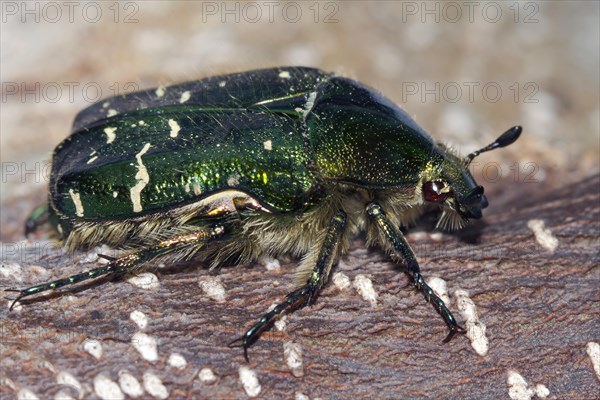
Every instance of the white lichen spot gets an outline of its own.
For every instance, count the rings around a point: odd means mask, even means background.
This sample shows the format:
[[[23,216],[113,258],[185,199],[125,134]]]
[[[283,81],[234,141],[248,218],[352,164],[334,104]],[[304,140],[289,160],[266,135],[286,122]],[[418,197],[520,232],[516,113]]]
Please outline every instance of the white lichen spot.
[[[119,191],[113,191],[112,196],[114,197],[112,198],[117,198],[119,193],[117,192]]]
[[[549,396],[550,392],[548,388],[545,385],[541,384],[537,384],[535,388],[535,391],[538,398],[545,398]]]
[[[198,376],[201,382],[205,384],[212,384],[216,382],[217,378],[216,376],[210,368],[203,368],[199,371]]]
[[[140,354],[144,359],[150,362],[154,362],[158,360],[158,344],[156,338],[146,334],[142,332],[137,332],[132,336],[131,342],[134,347]]]
[[[236,173],[228,177],[227,181],[227,185],[230,187],[237,187],[240,183],[240,175]]]
[[[159,98],[164,96],[166,92],[166,88],[163,86],[159,86],[155,91],[155,95]]]
[[[32,391],[26,388],[21,388],[17,393],[17,397],[16,395],[17,400],[39,400],[39,397]]]
[[[111,117],[114,116],[118,114],[117,110],[113,109],[109,109],[107,113],[107,117]]]
[[[94,156],[90,158],[87,162],[87,164],[91,164],[92,163],[99,158],[97,157],[99,156]]]
[[[536,396],[539,398],[546,398],[550,393],[548,389],[543,384],[539,384],[534,388],[529,388],[525,379],[515,370],[509,370],[507,376],[507,383],[509,387],[509,397],[513,400],[529,400]]]
[[[147,290],[153,290],[159,287],[159,282],[158,277],[154,274],[149,272],[145,272],[131,277],[126,280],[133,285],[141,288]]]
[[[103,352],[102,345],[100,341],[93,339],[85,339],[83,343],[83,349],[97,359],[101,359]]]
[[[527,226],[533,233],[537,242],[544,248],[550,251],[550,252],[554,252],[558,246],[559,243],[557,239],[548,228],[546,228],[543,220],[536,219],[528,220]]]
[[[377,299],[378,295],[373,287],[372,281],[366,276],[362,274],[358,274],[354,279],[353,284],[354,287],[362,297],[362,298],[370,303],[373,307],[377,305]]]
[[[270,151],[272,150],[272,141],[270,140],[266,140],[268,141],[263,142],[263,146],[265,150]]]
[[[429,286],[430,286],[437,296],[441,298],[447,306],[450,302],[450,299],[448,293],[447,285],[446,281],[438,277],[431,277],[427,282]]]
[[[168,124],[171,130],[169,136],[173,138],[177,137],[179,132],[181,129],[181,128],[177,121],[173,120],[174,119],[169,119],[168,122]]]
[[[304,108],[302,112],[303,118],[305,119],[312,109],[314,105],[314,102],[316,98],[317,93],[316,91],[310,93],[306,103],[305,102]]]
[[[139,329],[143,330],[147,327],[148,323],[148,319],[146,315],[142,312],[138,310],[135,310],[130,313],[130,319],[134,322],[135,322]]]
[[[222,88],[225,87],[227,82],[224,79],[222,82],[221,80],[218,84],[218,86]]]
[[[466,334],[470,341],[473,348],[479,356],[484,356],[488,353],[489,341],[486,335],[486,326],[479,319],[477,311],[474,303],[470,298],[468,292],[460,289],[454,292],[454,296],[456,297],[457,307],[462,316],[465,320],[466,329],[467,333]]]
[[[138,167],[137,165],[138,170],[135,176],[137,183],[130,189],[130,193],[131,201],[133,205],[133,212],[141,212],[143,208],[141,204],[141,192],[145,187],[148,183],[150,178],[147,169],[143,163],[141,157],[148,151],[151,146],[151,143],[146,143],[141,151],[135,156],[137,161]]]
[[[104,128],[104,132],[107,136],[107,142],[105,143],[109,144],[112,143],[115,139],[116,138],[116,134],[117,128],[115,127],[106,127],[108,128]]]
[[[242,385],[245,391],[248,396],[255,397],[259,395],[262,389],[257,376],[256,372],[245,366],[243,366],[238,369],[239,374],[239,378]]]
[[[341,272],[335,272],[333,275],[332,280],[335,286],[340,290],[344,290],[348,289],[351,285],[351,281],[349,277],[345,274]]]
[[[282,332],[285,328],[287,325],[287,315],[286,317],[285,315],[280,317],[275,321],[274,325],[277,330],[277,331]]]
[[[186,91],[182,93],[180,98],[179,103],[183,104],[184,103],[188,101],[191,97],[191,93],[190,91]]]
[[[168,398],[169,394],[167,387],[163,384],[161,380],[158,376],[151,372],[145,372],[143,375],[143,384],[145,389],[148,393],[156,398],[160,399],[164,399]]]
[[[130,397],[135,398],[139,397],[139,396],[143,395],[144,391],[140,383],[132,374],[125,370],[121,370],[119,373],[119,385],[121,389],[124,393]]]
[[[97,396],[104,400],[123,400],[125,397],[118,384],[103,374],[100,374],[94,378],[94,391]]]
[[[168,363],[169,365],[178,369],[183,370],[187,366],[187,362],[186,360],[181,354],[177,353],[171,353],[168,359]]]
[[[289,71],[281,71],[278,75],[279,78],[286,79],[290,79],[291,77]]]
[[[281,267],[279,260],[269,256],[264,256],[258,261],[269,271],[278,271],[282,268]]]
[[[440,232],[434,232],[430,234],[429,235],[430,239],[434,241],[442,241],[444,238],[444,233]]]
[[[586,346],[586,351],[590,358],[597,378],[600,380],[600,344],[595,342],[589,342]]]
[[[18,389],[17,385],[11,379],[4,377],[2,378],[0,378],[0,386],[4,386],[10,388],[11,390],[16,392]]]
[[[84,209],[80,196],[80,194],[75,192],[73,189],[69,189],[69,193],[74,204],[76,212],[77,217],[83,217],[84,215]]]
[[[218,302],[224,302],[226,299],[226,295],[224,286],[223,286],[219,277],[211,276],[206,276],[199,279],[199,286],[208,297]]]
[[[300,377],[304,376],[303,365],[303,360],[302,349],[300,345],[296,343],[292,342],[286,342],[283,347],[284,349],[284,359],[288,367],[292,373],[296,377]]]
[[[83,388],[80,382],[71,374],[65,371],[60,371],[56,376],[56,381],[59,385],[63,385],[68,386],[76,390],[79,398],[82,398],[84,393]]]
[[[294,400],[310,400],[310,398],[306,395],[300,392],[295,392],[295,395]]]

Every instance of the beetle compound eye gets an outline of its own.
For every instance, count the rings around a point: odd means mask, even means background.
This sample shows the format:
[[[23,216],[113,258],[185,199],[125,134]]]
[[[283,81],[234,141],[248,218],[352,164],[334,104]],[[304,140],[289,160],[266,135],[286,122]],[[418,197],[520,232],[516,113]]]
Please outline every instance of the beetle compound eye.
[[[443,203],[446,199],[450,193],[449,189],[444,182],[440,181],[427,181],[423,186],[423,194],[425,201],[437,203]]]

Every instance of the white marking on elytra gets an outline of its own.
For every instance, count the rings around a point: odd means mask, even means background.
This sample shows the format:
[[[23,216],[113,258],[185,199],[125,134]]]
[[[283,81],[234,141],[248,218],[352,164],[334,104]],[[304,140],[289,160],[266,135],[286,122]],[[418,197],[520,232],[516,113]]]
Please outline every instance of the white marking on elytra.
[[[366,276],[362,274],[358,274],[354,279],[353,284],[354,287],[362,297],[362,298],[370,303],[373,307],[377,305],[377,299],[378,295],[373,287],[372,281]]]
[[[94,391],[97,396],[104,400],[123,400],[125,397],[118,384],[103,374],[100,374],[94,378]]]
[[[155,91],[155,95],[159,98],[164,96],[166,92],[166,88],[163,86],[159,86]]]
[[[121,370],[118,374],[119,374],[119,384],[122,391],[129,396],[135,398],[143,395],[144,391],[140,383],[132,374],[125,370]]]
[[[87,164],[90,164],[93,163],[97,158],[98,160],[98,156],[94,156],[90,158],[87,162]]]
[[[317,93],[316,91],[310,93],[306,103],[305,104],[302,113],[304,120],[313,108]]]
[[[146,143],[141,151],[135,156],[137,160],[138,167],[138,171],[135,176],[137,183],[130,189],[130,193],[131,201],[133,205],[133,212],[141,212],[143,208],[141,202],[141,192],[148,183],[150,178],[147,169],[143,163],[141,158],[148,150],[151,146],[151,143]]]
[[[286,79],[290,79],[291,77],[289,71],[281,71],[278,75],[279,78]]]
[[[158,278],[155,274],[148,272],[144,272],[146,273],[141,273],[131,277],[126,280],[133,285],[141,288],[147,290],[151,290],[155,289],[159,287],[159,282]]]
[[[39,400],[39,398],[34,392],[29,389],[25,388],[21,388],[17,393],[17,397],[16,395],[17,400]]]
[[[107,108],[111,105],[110,104],[109,102],[105,102],[102,104],[102,108]]]
[[[115,127],[106,127],[108,128],[104,128],[104,132],[107,136],[107,142],[105,143],[109,144],[112,143],[115,139],[116,138],[116,134],[117,128]]]
[[[266,140],[268,141],[263,142],[263,146],[265,150],[270,151],[272,150],[272,141],[270,140]]]
[[[199,371],[198,376],[201,382],[205,384],[213,384],[217,379],[216,375],[213,372],[210,368],[203,368]]]
[[[200,195],[202,193],[200,185],[197,183],[193,183],[193,191],[195,195]]]
[[[73,202],[75,206],[76,214],[79,218],[84,216],[84,209],[80,196],[80,194],[75,192],[73,189],[69,189],[69,193]]]
[[[296,377],[300,377],[304,376],[303,363],[302,348],[299,344],[292,342],[287,342],[283,344],[284,350],[284,359],[288,367],[292,373]]]
[[[145,121],[143,120],[139,120],[138,123],[140,126],[144,126],[145,125]]]
[[[118,193],[119,195],[118,191],[113,191],[112,195],[114,199],[115,198],[118,197]]]
[[[542,384],[537,384],[535,388],[529,388],[525,379],[515,370],[508,370],[507,377],[507,383],[509,387],[509,397],[513,400],[530,400],[533,396],[537,396],[539,398],[546,398],[550,393],[546,386]]]
[[[190,191],[190,185],[191,184],[187,183],[184,185],[184,189],[186,193],[189,193]]]
[[[165,387],[161,380],[158,376],[151,372],[148,371],[143,374],[143,384],[145,389],[148,393],[156,398],[161,399],[165,399],[169,397],[169,392],[166,386]]]
[[[262,389],[257,376],[256,372],[245,366],[243,366],[238,369],[239,374],[239,378],[242,385],[245,391],[248,396],[255,397],[259,395]]]
[[[97,359],[101,359],[103,352],[102,345],[100,341],[93,339],[86,339],[83,343],[83,349]]]
[[[528,221],[527,226],[533,233],[537,242],[544,248],[548,250],[553,253],[557,248],[559,243],[558,240],[552,233],[549,229],[545,227],[544,221],[539,219],[533,219]]]
[[[133,336],[131,340],[132,345],[140,354],[144,359],[150,362],[154,362],[158,360],[158,347],[157,339],[145,333],[141,332],[136,332]]]
[[[134,322],[135,322],[139,329],[143,330],[147,327],[148,323],[148,317],[142,312],[138,310],[135,310],[130,313],[130,319]]]
[[[597,378],[600,380],[600,344],[595,342],[589,342],[586,346],[586,351],[590,358]]]
[[[118,114],[117,110],[113,109],[109,109],[107,112],[107,117],[111,117],[116,115]]]
[[[181,129],[180,125],[175,120],[171,119],[169,119],[168,122],[168,124],[171,130],[170,131],[170,137],[174,138],[178,136],[178,134]]]
[[[446,281],[438,277],[433,277],[429,279],[428,278],[427,283],[435,293],[447,306],[450,302],[450,299],[448,293],[447,285]]]
[[[74,376],[69,373],[65,371],[60,371],[56,376],[56,380],[57,384],[62,385],[69,386],[75,389],[78,393],[78,397],[82,399],[84,391],[81,384]]]
[[[187,366],[187,362],[186,360],[181,354],[177,353],[171,353],[168,359],[168,363],[169,365],[178,369],[183,370]]]
[[[226,295],[224,286],[222,285],[220,277],[210,276],[207,276],[199,278],[199,286],[208,297],[218,302],[224,302],[226,299]]]
[[[221,80],[218,84],[218,86],[222,88],[223,87],[225,87],[227,82],[224,79],[222,82]]]
[[[351,282],[349,277],[343,273],[341,272],[335,272],[332,278],[332,280],[335,286],[340,290],[344,290],[350,287],[351,286]]]
[[[191,93],[190,91],[186,91],[182,93],[180,98],[179,103],[183,104],[184,103],[188,101],[191,97]]]
[[[466,330],[466,334],[470,341],[473,348],[479,356],[484,356],[487,354],[489,346],[489,341],[486,335],[486,326],[479,319],[477,311],[474,302],[470,298],[468,292],[459,288],[454,293],[455,298],[456,296],[457,308],[465,320]]]

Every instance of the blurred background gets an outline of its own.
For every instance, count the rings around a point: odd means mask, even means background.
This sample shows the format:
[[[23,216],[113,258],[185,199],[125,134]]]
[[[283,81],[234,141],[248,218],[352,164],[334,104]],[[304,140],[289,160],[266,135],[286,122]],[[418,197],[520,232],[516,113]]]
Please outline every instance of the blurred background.
[[[480,157],[479,178],[492,183],[504,179],[555,186],[563,185],[599,171],[599,35],[599,2],[420,2],[406,1],[216,2],[154,1],[132,2],[6,2],[2,3],[1,62],[2,86],[1,118],[2,210],[5,215],[8,205],[29,208],[30,204],[9,202],[16,198],[44,200],[51,151],[69,132],[73,118],[79,110],[103,98],[120,93],[205,77],[209,75],[282,65],[309,65],[355,78],[379,90],[406,109],[435,139],[455,145],[463,154],[487,144],[507,128],[517,124],[524,125],[524,135],[515,146]],[[6,239],[13,230],[2,224],[2,239]],[[21,220],[29,210],[18,210],[14,217]]]

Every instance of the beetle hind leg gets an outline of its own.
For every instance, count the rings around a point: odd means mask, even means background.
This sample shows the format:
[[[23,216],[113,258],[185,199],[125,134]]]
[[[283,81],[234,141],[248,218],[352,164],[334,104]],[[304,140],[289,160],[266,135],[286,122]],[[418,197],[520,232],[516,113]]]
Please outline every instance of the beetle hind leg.
[[[341,210],[336,213],[331,222],[328,230],[321,245],[316,263],[309,278],[304,285],[287,295],[283,301],[265,314],[240,338],[233,341],[228,345],[231,347],[243,347],[245,360],[249,361],[247,350],[253,344],[257,341],[261,334],[272,326],[276,319],[295,310],[314,303],[316,296],[326,280],[327,275],[336,259],[338,245],[346,223],[346,214]]]
[[[124,275],[133,271],[147,262],[162,256],[167,256],[173,254],[189,252],[190,249],[198,249],[200,245],[207,243],[212,240],[219,239],[226,233],[226,226],[221,224],[217,224],[210,227],[180,234],[170,238],[162,240],[152,247],[136,251],[119,258],[114,258],[100,255],[110,261],[104,266],[93,269],[53,281],[37,285],[23,289],[5,289],[5,291],[18,293],[17,298],[14,299],[10,307],[11,310],[18,301],[26,297],[62,287],[74,284],[112,274],[116,276]]]
[[[31,213],[27,219],[25,224],[24,231],[25,237],[28,237],[29,235],[37,230],[37,228],[43,225],[48,222],[49,218],[49,212],[48,205],[44,204],[35,208]]]
[[[371,203],[367,205],[367,213],[379,229],[385,239],[386,247],[391,250],[394,255],[403,257],[407,264],[407,271],[413,279],[415,286],[424,296],[426,300],[430,303],[443,319],[449,330],[449,332],[443,342],[447,342],[451,340],[454,335],[458,333],[462,334],[466,333],[465,329],[458,325],[455,318],[445,304],[433,291],[427,284],[422,275],[415,255],[408,243],[402,234],[392,223],[385,214],[380,205],[376,203]]]

